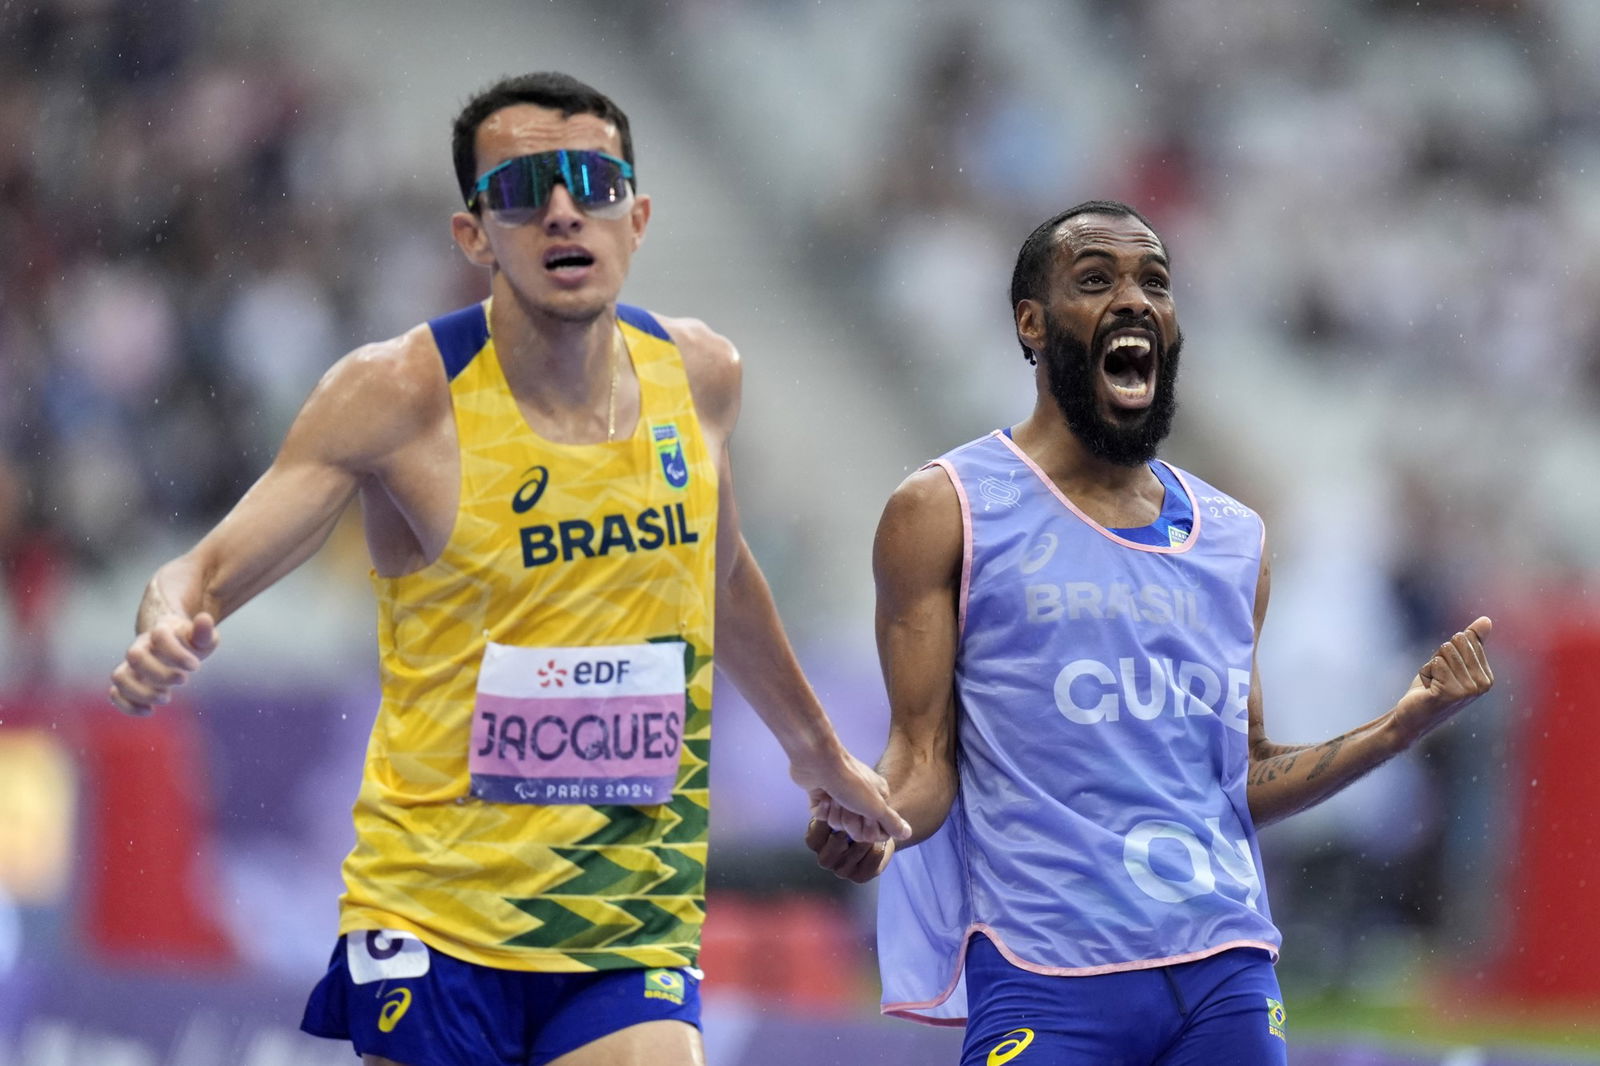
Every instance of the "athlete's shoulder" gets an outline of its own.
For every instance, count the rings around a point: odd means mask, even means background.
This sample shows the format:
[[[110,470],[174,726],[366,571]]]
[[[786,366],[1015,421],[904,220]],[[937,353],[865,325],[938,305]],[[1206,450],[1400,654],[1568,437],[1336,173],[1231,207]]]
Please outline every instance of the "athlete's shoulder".
[[[962,460],[973,451],[991,449],[997,446],[997,434],[992,432],[951,449],[925,464],[902,481],[890,498],[889,510],[914,520],[927,519],[939,522],[952,514],[959,515],[962,497]]]
[[[924,465],[907,476],[890,495],[889,507],[911,515],[938,513],[959,502],[954,482],[950,473],[943,463],[936,461]]]
[[[346,387],[359,392],[367,399],[392,405],[393,413],[402,416],[429,405],[442,397],[446,378],[439,347],[429,326],[423,323],[397,336],[363,345],[346,354],[328,373],[338,376]],[[382,409],[372,413],[381,416]]]
[[[436,420],[449,406],[448,387],[438,348],[427,325],[419,325],[397,336],[357,347],[335,362],[322,377],[307,402],[304,416],[337,428],[352,458],[382,454]]]
[[[715,373],[738,369],[740,355],[731,341],[698,318],[649,315],[650,318],[677,347],[691,373],[698,371]]]
[[[963,549],[965,523],[961,501],[951,477],[938,464],[928,464],[913,472],[891,493],[879,522],[874,542],[874,568],[880,581],[917,580],[919,575],[931,574],[949,577],[957,573]]]
[[[642,314],[655,324],[678,349],[701,417],[711,422],[730,426],[737,415],[742,377],[740,354],[731,341],[697,318],[656,315],[619,305],[619,318],[629,322],[628,311]]]

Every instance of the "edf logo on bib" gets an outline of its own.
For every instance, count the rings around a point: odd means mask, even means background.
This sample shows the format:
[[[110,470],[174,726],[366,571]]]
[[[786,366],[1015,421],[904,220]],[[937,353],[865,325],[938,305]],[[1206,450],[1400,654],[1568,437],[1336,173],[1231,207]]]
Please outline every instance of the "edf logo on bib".
[[[602,685],[623,681],[629,673],[631,662],[627,659],[588,661],[579,661],[569,669],[558,665],[552,658],[546,665],[536,671],[540,688],[563,687],[569,682],[576,685],[598,684]]]
[[[572,666],[571,680],[576,685],[598,684],[608,684],[624,680],[628,673],[631,664],[629,659],[581,661]]]

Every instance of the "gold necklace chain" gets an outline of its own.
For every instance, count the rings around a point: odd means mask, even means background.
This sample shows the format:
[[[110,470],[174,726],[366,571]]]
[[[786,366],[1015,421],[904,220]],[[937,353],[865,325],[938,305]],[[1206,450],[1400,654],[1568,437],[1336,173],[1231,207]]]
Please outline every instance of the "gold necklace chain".
[[[618,349],[622,342],[620,327],[614,334],[613,344],[611,348],[611,376],[608,405],[607,443],[614,441],[617,390],[620,374],[620,361],[618,357]]]

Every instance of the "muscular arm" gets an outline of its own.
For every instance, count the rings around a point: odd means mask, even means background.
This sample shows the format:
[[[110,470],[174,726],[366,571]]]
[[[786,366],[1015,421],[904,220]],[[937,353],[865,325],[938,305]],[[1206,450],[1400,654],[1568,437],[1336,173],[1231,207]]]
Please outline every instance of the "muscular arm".
[[[216,644],[215,625],[308,559],[324,542],[365,477],[373,476],[385,459],[415,428],[409,422],[417,410],[415,391],[399,367],[401,341],[352,352],[327,372],[297,417],[272,465],[222,520],[192,550],[160,567],[148,584],[136,616],[136,638],[112,676],[110,701],[129,714],[148,714],[153,707],[170,701],[172,688],[184,682]]]
[[[1248,804],[1257,826],[1269,824],[1324,800],[1409,747],[1489,689],[1494,679],[1481,641],[1492,629],[1489,618],[1479,618],[1444,644],[1420,670],[1399,702],[1382,716],[1319,744],[1285,745],[1270,742],[1265,733],[1259,670],[1254,671],[1249,700],[1249,767],[1247,773]],[[1255,627],[1258,646],[1270,592],[1270,565],[1264,551],[1255,604]]]
[[[873,562],[877,597],[876,636],[891,709],[889,740],[877,767],[889,783],[891,802],[911,826],[911,835],[897,846],[911,846],[933,835],[946,820],[958,789],[954,666],[959,634],[958,603],[964,542],[959,502],[946,472],[935,468],[915,472],[893,494],[880,521],[874,544]],[[864,844],[814,826],[806,838],[823,867],[860,884],[884,870],[895,846]]]
[[[859,839],[882,840],[905,833],[905,824],[887,803],[883,781],[846,751],[800,666],[784,630],[770,588],[741,532],[732,479],[729,439],[738,415],[741,379],[739,358],[731,343],[695,320],[674,319],[664,322],[683,353],[700,419],[717,457],[719,500],[717,554],[716,663],[758,714],[786,752],[794,781],[812,793],[813,804],[831,800],[829,818]]]
[[[958,640],[958,601],[963,539],[959,502],[944,470],[932,467],[913,474],[890,498],[874,541],[874,573],[877,596],[876,635],[891,711],[889,738],[878,767],[890,783],[891,799],[911,824],[913,833],[906,845],[922,842],[943,824],[953,802],[957,786],[954,666]]]

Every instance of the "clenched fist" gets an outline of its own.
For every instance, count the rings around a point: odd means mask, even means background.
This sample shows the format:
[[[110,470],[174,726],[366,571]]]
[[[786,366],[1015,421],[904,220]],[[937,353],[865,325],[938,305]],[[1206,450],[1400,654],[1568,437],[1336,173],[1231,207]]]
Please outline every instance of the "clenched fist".
[[[174,616],[163,619],[137,637],[128,650],[123,661],[113,670],[108,696],[113,705],[126,714],[141,716],[149,715],[156,706],[170,703],[174,687],[184,683],[216,648],[219,640],[214,619],[210,613],[202,612],[191,619]]]
[[[1438,650],[1420,669],[1393,712],[1407,739],[1413,742],[1448,720],[1491,688],[1494,680],[1483,642],[1492,631],[1492,621],[1487,617],[1479,617],[1467,627],[1439,646]]]

